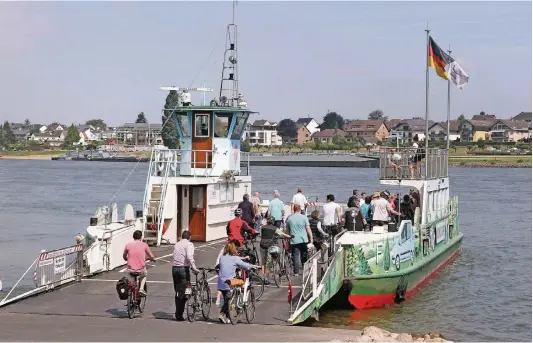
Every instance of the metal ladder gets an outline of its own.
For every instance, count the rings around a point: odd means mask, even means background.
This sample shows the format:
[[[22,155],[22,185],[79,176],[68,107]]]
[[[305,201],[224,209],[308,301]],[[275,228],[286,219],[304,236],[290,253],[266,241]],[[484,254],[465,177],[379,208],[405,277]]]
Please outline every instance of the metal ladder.
[[[161,194],[157,216],[157,222],[158,226],[157,233],[157,247],[161,244],[164,222],[164,215],[166,199],[167,184],[168,178],[170,171],[171,164],[175,163],[174,159],[176,154],[170,153],[167,159],[163,172],[161,184]]]

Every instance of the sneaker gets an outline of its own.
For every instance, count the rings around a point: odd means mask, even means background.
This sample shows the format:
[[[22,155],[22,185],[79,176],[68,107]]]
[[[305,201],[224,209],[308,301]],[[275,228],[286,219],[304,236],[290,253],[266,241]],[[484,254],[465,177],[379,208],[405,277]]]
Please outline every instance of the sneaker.
[[[225,324],[229,323],[229,319],[225,316],[227,315],[221,314],[219,316],[219,321],[224,324]]]
[[[296,273],[292,276],[297,277],[299,277],[299,275],[300,274]]]

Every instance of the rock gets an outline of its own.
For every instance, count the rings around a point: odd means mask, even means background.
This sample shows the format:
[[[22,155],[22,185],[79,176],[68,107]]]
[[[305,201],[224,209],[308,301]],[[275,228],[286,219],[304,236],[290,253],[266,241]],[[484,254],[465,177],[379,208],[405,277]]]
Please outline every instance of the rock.
[[[357,342],[372,342],[372,341],[371,337],[366,335],[361,335],[363,336],[356,337],[356,340],[353,341]]]
[[[420,337],[415,340],[418,342],[424,342],[424,338],[422,337]]]
[[[400,334],[395,333],[391,333],[390,336],[392,339],[396,340],[399,335]]]
[[[426,334],[424,337],[424,341],[429,341],[431,338],[429,334]]]
[[[365,327],[362,332],[364,336],[369,336],[372,340],[381,341],[387,341],[387,339],[390,333],[388,331],[380,329],[374,326],[368,326],[370,327]]]
[[[411,335],[406,333],[402,333],[398,335],[397,340],[397,341],[404,342],[411,342],[413,340]]]

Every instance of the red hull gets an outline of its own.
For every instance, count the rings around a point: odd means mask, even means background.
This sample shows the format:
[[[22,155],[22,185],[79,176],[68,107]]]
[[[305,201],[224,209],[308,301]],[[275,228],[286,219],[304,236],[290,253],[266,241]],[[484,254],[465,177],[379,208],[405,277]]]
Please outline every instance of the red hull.
[[[395,300],[395,293],[388,294],[354,295],[349,295],[349,303],[357,309],[370,308],[380,307],[384,306],[388,304],[394,304]],[[451,262],[458,255],[459,251],[458,250],[442,263],[428,275],[417,283],[412,287],[407,290],[405,297],[406,298],[410,297],[417,289],[421,287],[425,284],[435,275],[443,268]]]

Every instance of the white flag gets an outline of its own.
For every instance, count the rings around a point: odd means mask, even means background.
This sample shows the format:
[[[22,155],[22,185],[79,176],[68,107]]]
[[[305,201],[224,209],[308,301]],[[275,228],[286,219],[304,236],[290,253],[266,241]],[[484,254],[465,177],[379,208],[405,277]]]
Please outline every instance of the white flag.
[[[461,89],[467,84],[469,80],[469,76],[468,75],[455,60],[454,61],[450,63],[445,66],[445,69],[449,76],[449,78],[457,87]]]

